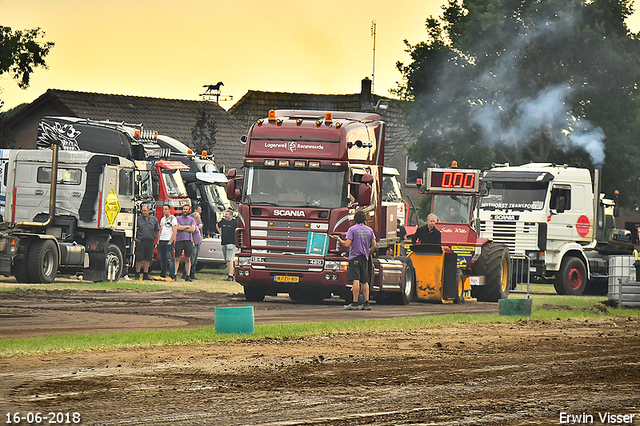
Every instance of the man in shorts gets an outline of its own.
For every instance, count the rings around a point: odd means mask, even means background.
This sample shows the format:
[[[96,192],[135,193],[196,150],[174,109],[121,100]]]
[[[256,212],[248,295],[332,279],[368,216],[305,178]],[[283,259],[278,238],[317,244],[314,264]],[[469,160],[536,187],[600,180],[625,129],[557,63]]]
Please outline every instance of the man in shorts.
[[[184,204],[182,207],[182,215],[176,218],[178,223],[177,229],[175,251],[175,256],[176,260],[175,265],[175,272],[177,277],[178,271],[182,254],[184,253],[185,272],[182,277],[187,281],[193,281],[189,275],[191,264],[191,258],[193,251],[192,233],[195,232],[195,219],[190,215],[191,211],[191,208],[189,204]]]
[[[221,243],[222,245],[224,258],[227,264],[228,272],[227,281],[234,281],[233,275],[234,273],[234,260],[236,247],[235,244],[235,231],[237,227],[237,219],[233,217],[233,210],[227,209],[224,214],[224,218],[218,222],[216,226],[218,231],[221,235]]]
[[[155,242],[158,238],[160,233],[160,229],[158,221],[156,217],[150,215],[149,206],[142,204],[141,211],[141,215],[137,218],[136,243],[135,254],[136,258],[135,269],[135,279],[139,281],[141,269],[143,272],[143,280],[151,280],[151,277],[148,275],[150,262],[152,262]]]
[[[371,310],[369,299],[369,255],[377,249],[377,245],[374,232],[370,227],[365,224],[366,220],[366,214],[362,211],[357,211],[354,218],[356,224],[348,229],[345,240],[336,235],[330,236],[338,241],[341,245],[349,248],[349,263],[347,273],[347,280],[353,282],[352,286],[353,302],[345,306],[345,310]],[[360,305],[359,298],[361,284],[364,298],[364,302]]]

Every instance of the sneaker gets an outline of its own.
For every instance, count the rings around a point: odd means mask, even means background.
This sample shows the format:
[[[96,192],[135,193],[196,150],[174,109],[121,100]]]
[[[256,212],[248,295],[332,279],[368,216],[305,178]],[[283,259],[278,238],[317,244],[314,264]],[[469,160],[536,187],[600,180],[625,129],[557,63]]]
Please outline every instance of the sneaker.
[[[154,275],[153,280],[158,281],[165,281],[166,279],[166,277],[159,276],[155,276]]]
[[[140,279],[140,277],[139,273],[135,273],[135,279],[136,281]]]
[[[175,280],[175,279],[171,277],[164,278],[164,281],[167,282],[174,282]]]
[[[197,280],[197,277],[194,275],[190,275],[191,280]]]
[[[183,274],[182,277],[183,280],[186,280],[187,279],[187,275],[185,274]]]
[[[371,307],[369,301],[364,301],[362,305],[361,304],[362,308],[360,309],[370,311],[371,309]]]
[[[189,282],[193,281],[192,280],[190,276],[186,276],[185,279],[185,281]]]
[[[234,277],[232,276],[228,276],[226,280],[227,281],[234,281]]]
[[[344,306],[345,310],[362,310],[362,305],[356,303],[352,303]]]
[[[148,281],[152,280],[152,279],[149,275],[145,273],[143,276],[143,280]]]

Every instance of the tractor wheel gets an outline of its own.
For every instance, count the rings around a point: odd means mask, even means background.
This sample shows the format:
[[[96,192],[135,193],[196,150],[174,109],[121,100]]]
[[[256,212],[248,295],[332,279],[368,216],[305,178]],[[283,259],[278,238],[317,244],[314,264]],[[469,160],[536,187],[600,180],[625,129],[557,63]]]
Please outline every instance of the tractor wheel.
[[[265,286],[253,284],[244,284],[244,292],[246,301],[251,302],[260,302],[264,301],[266,294],[264,287]]]
[[[53,282],[57,274],[59,262],[59,257],[56,243],[51,240],[35,240],[29,251],[29,255],[27,262],[29,281],[36,283],[49,283]]]
[[[114,282],[119,280],[122,274],[123,268],[123,257],[120,249],[117,245],[113,244],[109,244],[107,249],[106,264],[107,275],[111,267],[115,268],[115,275],[113,278]]]
[[[476,286],[472,288],[472,295],[480,301],[496,302],[500,299],[507,299],[510,287],[510,275],[509,266],[510,258],[508,248],[504,245],[492,243],[488,243],[483,246],[480,255],[473,268],[474,275],[485,275],[485,286]]]
[[[583,293],[587,283],[587,274],[585,265],[578,257],[568,256],[563,259],[560,270],[555,279],[554,286],[558,295],[580,295]]]

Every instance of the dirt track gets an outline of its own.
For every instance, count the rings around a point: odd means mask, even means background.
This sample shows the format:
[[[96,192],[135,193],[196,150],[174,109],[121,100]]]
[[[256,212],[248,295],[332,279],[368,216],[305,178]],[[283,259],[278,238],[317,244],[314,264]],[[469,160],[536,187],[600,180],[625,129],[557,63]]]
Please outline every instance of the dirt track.
[[[594,424],[601,424],[599,414],[634,415],[632,424],[640,424],[640,320],[605,317],[601,320],[521,321],[516,324],[501,324],[373,334],[343,334],[291,340],[250,340],[199,346],[133,349],[83,353],[64,353],[0,359],[0,413],[6,423],[6,413],[49,412],[80,412],[82,424],[99,425],[129,424],[186,425],[341,425],[374,424],[378,425],[485,424],[490,425],[561,424],[562,415],[592,415]],[[104,314],[123,315],[125,311],[162,302],[118,303],[111,294]],[[275,301],[268,308],[256,309],[256,322],[260,312],[299,310],[298,305]],[[324,310],[344,313],[336,301],[314,308],[316,316]],[[87,300],[78,301],[67,295],[67,303],[79,305],[78,313],[90,311]],[[161,320],[178,320],[170,316],[152,316]],[[368,312],[350,312],[359,316]]]

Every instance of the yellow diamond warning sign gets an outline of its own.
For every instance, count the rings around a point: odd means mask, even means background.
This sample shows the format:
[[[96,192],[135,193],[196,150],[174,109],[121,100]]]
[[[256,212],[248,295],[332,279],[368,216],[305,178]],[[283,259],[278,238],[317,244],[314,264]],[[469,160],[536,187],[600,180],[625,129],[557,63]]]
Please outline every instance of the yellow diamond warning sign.
[[[105,213],[111,228],[112,227],[121,209],[118,199],[115,193],[113,188],[111,188],[107,197],[106,196],[105,209]]]

